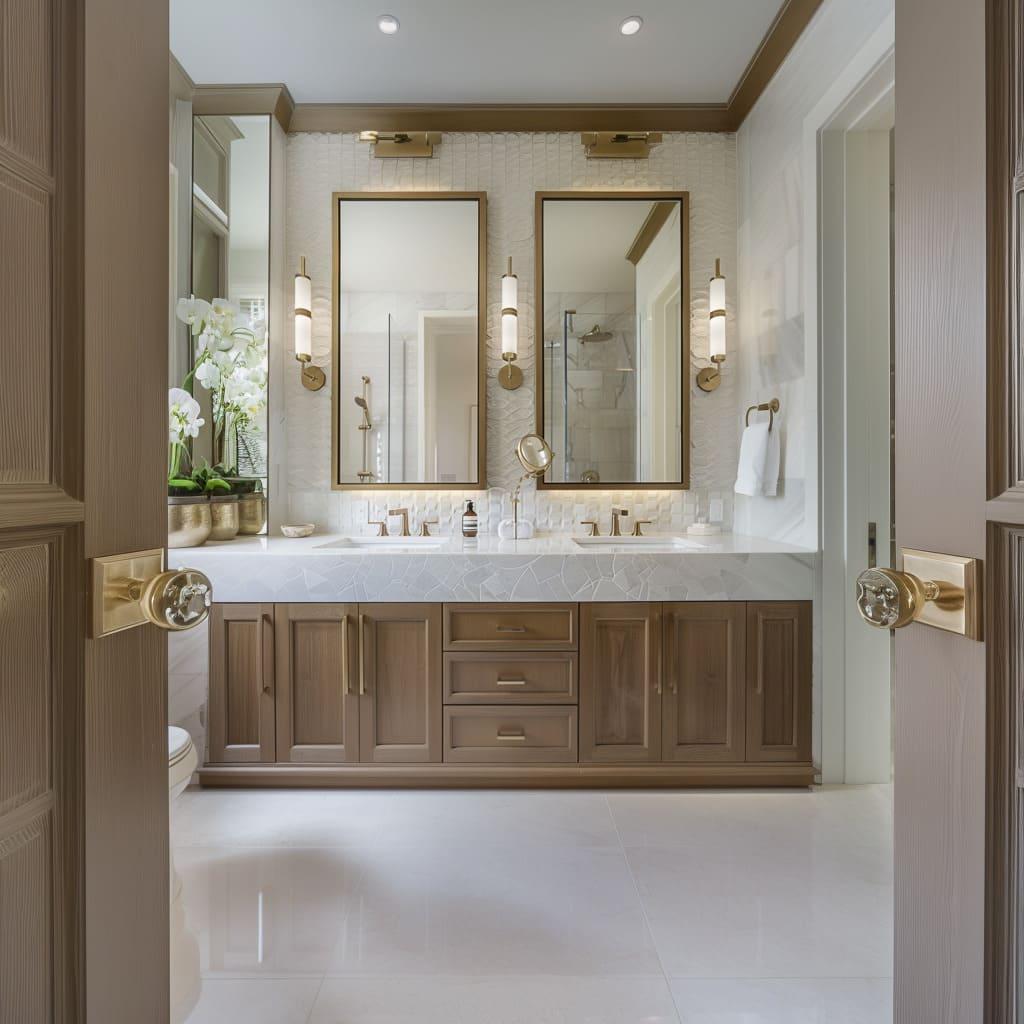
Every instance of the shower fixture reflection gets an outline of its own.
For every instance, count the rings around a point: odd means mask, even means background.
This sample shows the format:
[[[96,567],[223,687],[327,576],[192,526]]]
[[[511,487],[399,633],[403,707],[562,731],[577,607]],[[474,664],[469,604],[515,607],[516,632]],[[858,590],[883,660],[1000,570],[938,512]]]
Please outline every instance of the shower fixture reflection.
[[[362,433],[362,469],[357,473],[359,482],[364,483],[373,481],[374,474],[368,470],[367,464],[368,460],[368,435],[372,427],[369,413],[368,394],[368,387],[372,380],[364,374],[361,378],[362,382],[362,395],[354,397],[355,404],[362,410],[362,421],[357,425],[357,429]]]

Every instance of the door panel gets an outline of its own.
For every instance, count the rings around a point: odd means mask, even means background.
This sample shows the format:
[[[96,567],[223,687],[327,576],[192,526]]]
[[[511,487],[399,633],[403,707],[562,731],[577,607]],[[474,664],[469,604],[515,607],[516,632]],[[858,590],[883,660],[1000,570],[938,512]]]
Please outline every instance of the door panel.
[[[580,652],[580,760],[592,762],[648,762],[660,760],[661,751],[661,608],[659,604],[629,603],[625,604],[586,604],[581,607]]]
[[[278,761],[342,763],[358,759],[358,697],[355,692],[355,634],[358,606],[353,604],[278,604],[275,609],[277,756]]]
[[[210,639],[211,668],[210,675],[210,763],[271,762],[275,760],[275,723],[274,606],[270,604],[215,604],[211,614]]]
[[[663,735],[662,760],[684,762],[743,761],[745,755],[746,677],[746,605],[741,602],[664,604],[664,689],[662,707]]]
[[[440,762],[442,758],[442,685],[441,642],[442,608],[436,604],[367,604],[359,606],[359,688],[361,692],[359,734],[360,760],[364,762]]]
[[[811,761],[811,608],[808,602],[751,602],[747,607],[747,706],[746,757],[748,761]]]

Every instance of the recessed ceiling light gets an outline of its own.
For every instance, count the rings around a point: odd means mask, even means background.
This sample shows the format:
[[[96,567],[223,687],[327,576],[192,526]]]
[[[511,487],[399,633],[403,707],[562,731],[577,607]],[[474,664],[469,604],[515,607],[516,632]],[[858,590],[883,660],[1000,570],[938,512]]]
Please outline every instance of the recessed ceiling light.
[[[627,36],[635,35],[641,30],[643,23],[643,19],[638,16],[630,16],[623,21],[620,26],[620,33]]]
[[[388,14],[383,14],[378,17],[378,27],[381,32],[385,34],[394,34],[398,32],[400,25],[399,21],[395,16]]]

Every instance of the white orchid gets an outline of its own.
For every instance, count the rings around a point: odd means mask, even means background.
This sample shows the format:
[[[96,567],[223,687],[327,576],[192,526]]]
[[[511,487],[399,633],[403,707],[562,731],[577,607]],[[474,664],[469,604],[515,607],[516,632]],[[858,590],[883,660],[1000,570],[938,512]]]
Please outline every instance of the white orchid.
[[[177,318],[189,326],[193,335],[197,335],[201,333],[204,324],[207,320],[211,311],[211,307],[209,303],[192,295],[189,299],[182,298],[178,300],[176,307]]]
[[[170,388],[168,393],[169,431],[168,480],[173,483],[178,480],[182,457],[185,453],[187,440],[198,436],[200,427],[206,422],[200,415],[200,405],[189,392],[181,388]],[[176,486],[183,485],[177,481]]]
[[[221,386],[222,380],[222,375],[221,368],[215,361],[206,361],[197,367],[195,373],[195,380],[205,388],[212,391],[217,389]]]

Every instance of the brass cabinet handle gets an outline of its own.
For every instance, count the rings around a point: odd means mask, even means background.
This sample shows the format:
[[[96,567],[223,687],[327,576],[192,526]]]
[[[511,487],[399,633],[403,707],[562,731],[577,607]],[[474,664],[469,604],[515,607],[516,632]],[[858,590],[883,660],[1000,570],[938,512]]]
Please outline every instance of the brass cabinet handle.
[[[524,633],[527,631],[525,626],[505,626],[499,625],[495,627],[497,632],[510,633]]]
[[[359,695],[366,695],[365,676],[365,645],[364,641],[365,625],[365,615],[361,613],[358,617],[359,648],[358,651],[358,677]]]
[[[525,730],[511,731],[506,730],[504,731],[499,729],[496,734],[496,740],[501,741],[526,741],[526,736]]]
[[[499,679],[496,680],[496,686],[523,686],[527,685],[527,679]]]
[[[344,694],[351,694],[351,683],[349,669],[349,645],[348,641],[349,621],[349,614],[343,614],[341,619],[342,639],[341,647],[342,651],[342,688]]]
[[[269,634],[271,645],[273,641],[273,616],[265,612],[260,615],[260,620],[262,633],[260,639],[260,673],[263,693],[270,695],[274,693],[273,676],[273,651],[268,654],[267,647],[268,626],[270,628]]]

